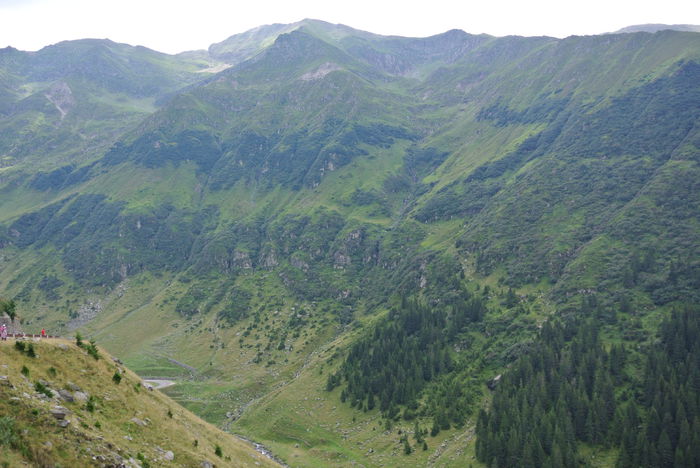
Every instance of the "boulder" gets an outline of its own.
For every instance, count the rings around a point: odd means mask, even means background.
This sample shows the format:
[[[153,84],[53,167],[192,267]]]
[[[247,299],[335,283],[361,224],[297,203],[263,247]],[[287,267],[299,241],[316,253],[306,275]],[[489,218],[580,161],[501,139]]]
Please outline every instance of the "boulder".
[[[57,406],[50,410],[51,415],[55,418],[59,420],[63,420],[70,413],[66,408],[59,406]]]
[[[138,418],[135,417],[130,419],[130,421],[137,425],[144,427],[147,426],[147,422],[144,421]]]
[[[89,399],[89,395],[85,393],[80,391],[76,391],[73,395],[74,400],[76,400],[81,402],[86,401]]]
[[[73,395],[67,390],[63,389],[62,389],[58,391],[59,396],[65,401],[71,403],[75,400]]]
[[[82,389],[77,385],[72,382],[68,381],[66,385],[67,385],[68,389],[69,387],[72,391],[77,392],[82,391]]]

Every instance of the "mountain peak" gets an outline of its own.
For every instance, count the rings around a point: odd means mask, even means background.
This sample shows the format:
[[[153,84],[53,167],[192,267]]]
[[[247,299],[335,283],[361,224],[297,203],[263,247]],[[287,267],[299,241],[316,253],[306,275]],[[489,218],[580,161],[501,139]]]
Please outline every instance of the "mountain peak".
[[[668,30],[687,32],[700,32],[700,25],[684,24],[676,24],[672,25],[664,24],[657,24],[652,23],[648,24],[632,25],[615,31],[614,34],[643,32],[654,33],[659,31]]]

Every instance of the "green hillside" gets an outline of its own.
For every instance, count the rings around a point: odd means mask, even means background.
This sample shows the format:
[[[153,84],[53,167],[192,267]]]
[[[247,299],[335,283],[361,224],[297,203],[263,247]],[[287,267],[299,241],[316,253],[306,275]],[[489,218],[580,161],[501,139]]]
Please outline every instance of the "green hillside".
[[[172,398],[214,424],[261,442],[292,466],[395,466],[407,463],[423,466],[507,465],[527,449],[532,462],[612,466],[632,442],[603,443],[614,414],[589,416],[597,434],[577,429],[554,457],[551,442],[539,452],[533,440],[493,462],[494,446],[508,444],[502,430],[485,431],[484,418],[521,394],[492,383],[547,349],[562,354],[587,338],[575,331],[590,324],[606,353],[619,344],[633,352],[617,375],[594,380],[617,397],[639,393],[648,349],[655,345],[660,324],[676,309],[696,310],[699,292],[700,34],[670,30],[560,39],[477,36],[454,30],[428,38],[385,37],[311,19],[294,24],[263,26],[211,46],[209,51],[173,56],[105,41],[69,41],[32,55],[9,49],[1,51],[0,166],[0,293],[15,300],[26,331],[46,327],[67,335],[77,330],[95,338],[142,376],[174,378],[180,383],[165,390]],[[608,353],[586,357],[602,372],[611,372]],[[624,399],[645,417],[650,405],[634,397]],[[668,436],[672,450],[688,451],[677,435]],[[542,336],[551,324],[563,338]],[[587,403],[595,402],[591,382]]]
[[[111,466],[122,464],[144,466],[200,466],[206,462],[220,466],[280,466],[255,450],[253,446],[214,427],[181,408],[157,390],[149,390],[139,377],[98,348],[97,359],[67,340],[28,340],[15,342],[24,345],[22,350],[11,340],[0,342],[0,407],[2,411],[0,418],[0,463],[4,466]]]

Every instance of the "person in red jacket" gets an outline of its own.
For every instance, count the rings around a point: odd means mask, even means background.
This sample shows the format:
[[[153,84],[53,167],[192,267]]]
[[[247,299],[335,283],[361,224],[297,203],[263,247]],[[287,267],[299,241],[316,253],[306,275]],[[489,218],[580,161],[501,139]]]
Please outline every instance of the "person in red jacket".
[[[45,329],[42,328],[41,333],[41,337],[44,338],[46,337],[46,333]]]

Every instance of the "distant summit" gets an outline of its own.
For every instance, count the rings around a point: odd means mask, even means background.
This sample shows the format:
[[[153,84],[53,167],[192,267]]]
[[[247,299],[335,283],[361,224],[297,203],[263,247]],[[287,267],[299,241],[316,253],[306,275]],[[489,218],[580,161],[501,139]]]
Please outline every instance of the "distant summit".
[[[615,34],[624,33],[646,32],[653,33],[664,30],[671,30],[689,32],[700,32],[700,25],[680,24],[673,25],[661,24],[644,24],[640,25],[634,25],[623,28],[614,32]]]

